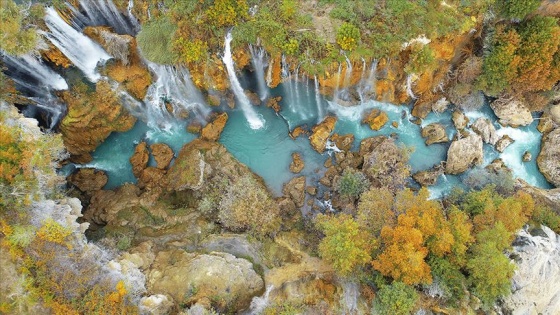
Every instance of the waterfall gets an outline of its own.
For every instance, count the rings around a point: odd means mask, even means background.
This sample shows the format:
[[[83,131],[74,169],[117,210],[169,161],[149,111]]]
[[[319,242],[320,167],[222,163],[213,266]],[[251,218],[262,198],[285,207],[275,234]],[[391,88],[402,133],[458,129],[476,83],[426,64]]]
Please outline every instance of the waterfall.
[[[100,76],[96,71],[98,63],[103,62],[111,58],[101,47],[86,36],[82,34],[65,22],[59,15],[54,8],[50,7],[46,9],[45,22],[50,32],[42,32],[68,59],[87,76],[90,81],[95,82],[99,80]]]
[[[251,302],[248,314],[253,315],[258,315],[263,313],[263,312],[269,304],[269,296],[274,287],[273,285],[268,285],[265,292],[262,297],[254,297]]]
[[[350,84],[350,82],[352,74],[353,69],[352,64],[348,57],[345,55],[346,62],[347,64],[347,68],[345,74],[345,75],[344,85],[347,89]]]
[[[233,38],[229,31],[226,36],[225,43],[225,49],[223,59],[223,61],[226,66],[232,89],[246,118],[250,125],[251,129],[261,129],[264,125],[264,121],[254,110],[243,90],[237,77],[235,72],[234,65],[232,57],[231,48],[231,42]]]
[[[265,80],[264,75],[264,69],[267,65],[266,54],[265,50],[261,47],[257,49],[251,45],[249,45],[249,49],[252,57],[252,64],[256,74],[258,86],[259,91],[258,92],[261,100],[265,100],[268,95],[268,91]]]
[[[293,106],[295,98],[294,89],[294,83],[292,79],[291,74],[289,67],[289,66],[284,55],[282,55],[282,77],[284,78],[284,82],[287,82],[287,84],[283,84],[283,87],[285,91],[287,90],[288,99],[287,103],[289,108],[292,113],[296,113],[296,110],[294,106]]]
[[[315,94],[315,98],[317,109],[317,122],[319,123],[323,120],[324,114],[322,100],[319,91],[319,82],[316,75],[314,76]]]
[[[379,60],[375,59],[374,60],[372,63],[368,80],[369,86],[369,91],[373,94],[371,95],[376,96],[376,89],[377,79],[376,75],[377,71],[378,61]]]
[[[412,74],[410,74],[407,76],[406,87],[407,95],[413,99],[416,99],[416,97],[413,92],[412,89]]]
[[[156,75],[157,79],[148,89],[144,102],[146,106],[148,124],[155,127],[160,128],[168,129],[170,123],[174,115],[179,115],[185,112],[192,114],[201,122],[206,122],[206,117],[210,111],[206,105],[201,94],[192,82],[189,71],[182,67],[175,67],[168,65],[159,65],[154,63],[146,62],[152,72]],[[173,111],[170,114],[169,110]]]
[[[336,84],[333,96],[333,100],[335,103],[338,102],[338,97],[340,84],[340,80],[342,68],[342,64],[339,63],[339,67],[338,68]]]
[[[45,88],[51,90],[64,90],[68,89],[67,82],[60,75],[49,68],[39,59],[31,55],[27,54],[19,57],[15,57],[7,54],[2,54],[2,59],[7,67],[8,69],[8,74],[20,88],[29,89],[29,92],[35,92],[39,88]]]
[[[134,35],[139,31],[140,27],[138,22],[132,14],[133,3],[132,0],[129,1],[127,7],[127,16],[123,15],[114,4],[111,0],[81,0],[79,3],[85,15],[78,10],[67,3],[77,21],[83,26],[111,26],[116,33]]]

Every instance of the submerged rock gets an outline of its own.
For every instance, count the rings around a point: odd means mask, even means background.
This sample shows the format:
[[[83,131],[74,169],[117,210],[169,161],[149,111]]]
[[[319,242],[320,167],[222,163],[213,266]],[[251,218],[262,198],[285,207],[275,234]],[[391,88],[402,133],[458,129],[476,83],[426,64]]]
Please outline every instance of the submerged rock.
[[[362,119],[362,123],[365,124],[369,125],[371,129],[377,131],[381,129],[388,121],[388,117],[386,113],[378,109],[373,109]]]
[[[502,153],[507,147],[516,141],[507,135],[504,135],[496,142],[495,147],[498,152]]]
[[[540,171],[550,183],[557,187],[560,187],[560,128],[557,128],[549,133],[543,137],[541,146],[541,150],[537,158],[537,164]]]
[[[431,186],[436,184],[439,177],[439,176],[443,175],[444,171],[444,168],[440,165],[438,165],[428,170],[418,172],[412,175],[413,179],[421,185],[424,186]]]
[[[292,158],[292,162],[290,164],[289,168],[292,173],[296,173],[296,174],[302,171],[305,166],[305,164],[302,158],[300,153],[295,152],[291,154]]]
[[[436,143],[444,143],[449,141],[447,136],[446,131],[444,126],[438,123],[432,123],[422,128],[421,133],[422,137],[427,139],[425,141],[426,145],[430,145]]]
[[[482,138],[476,134],[472,133],[467,136],[453,141],[450,146],[447,153],[446,173],[454,175],[463,173],[473,165],[480,165],[483,161],[483,145]]]
[[[334,129],[335,123],[336,125],[337,118],[332,116],[328,116],[320,123],[312,128],[312,133],[309,138],[311,145],[317,152],[322,153],[325,151],[326,145],[329,137]]]
[[[342,151],[349,151],[351,148],[354,141],[354,136],[353,134],[339,135],[335,133],[331,138],[331,140],[335,143],[336,147]]]
[[[496,115],[499,119],[499,123],[504,126],[510,126],[515,127],[522,126],[526,126],[532,123],[533,119],[531,113],[525,104],[523,104],[520,100],[516,99],[508,99],[500,98],[491,103],[490,106]]]
[[[280,102],[282,99],[282,97],[280,96],[275,96],[277,97],[272,97],[267,100],[266,106],[273,109],[276,113],[280,112],[281,109]]]
[[[204,140],[211,141],[218,141],[223,130],[228,120],[228,116],[225,112],[218,115],[213,121],[209,123],[203,128],[202,128],[200,137]]]
[[[207,254],[191,254],[179,249],[175,250],[163,251],[158,253],[149,273],[147,279],[148,290],[154,294],[165,294],[172,297],[176,304],[193,305],[199,303],[203,305],[211,304],[222,311],[229,310],[239,311],[247,308],[253,296],[259,295],[264,289],[263,279],[253,270],[253,265],[248,261],[226,253],[214,252]]]
[[[482,140],[486,143],[493,145],[498,141],[496,130],[494,126],[490,120],[485,118],[478,118],[471,127],[473,130],[475,132],[482,137]]]
[[[532,159],[532,155],[529,151],[525,151],[525,153],[524,153],[522,158],[523,162],[530,162]]]

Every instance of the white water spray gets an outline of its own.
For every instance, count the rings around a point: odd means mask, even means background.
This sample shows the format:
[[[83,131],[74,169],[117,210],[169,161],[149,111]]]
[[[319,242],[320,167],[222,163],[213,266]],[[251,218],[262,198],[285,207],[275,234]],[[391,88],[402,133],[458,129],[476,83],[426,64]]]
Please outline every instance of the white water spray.
[[[225,49],[223,59],[224,64],[225,64],[233,91],[246,118],[249,124],[252,129],[261,129],[264,125],[264,121],[254,110],[243,90],[240,84],[236,75],[232,57],[231,48],[231,42],[233,38],[230,31],[228,32],[225,39]]]
[[[257,315],[262,314],[269,304],[269,298],[270,292],[274,289],[274,285],[268,285],[265,292],[262,297],[254,297],[251,302],[248,314],[251,315]]]
[[[7,54],[3,54],[2,58],[8,65],[13,67],[15,74],[11,77],[17,84],[27,88],[37,89],[37,87],[44,87],[55,90],[64,90],[68,89],[68,85],[65,79],[42,63],[41,60],[28,54],[19,57],[15,57]],[[38,84],[33,84],[28,78],[36,80]]]
[[[323,120],[324,116],[323,104],[321,96],[319,92],[319,82],[316,75],[314,76],[315,94],[315,98],[317,109],[317,122],[319,123]]]
[[[258,87],[259,91],[258,92],[261,100],[265,100],[268,95],[268,88],[267,88],[264,76],[264,70],[267,65],[266,55],[266,51],[262,47],[256,48],[249,44],[249,48],[252,58],[252,64],[256,74]]]
[[[59,15],[54,8],[50,7],[46,9],[45,22],[50,32],[42,32],[68,59],[87,76],[90,81],[97,82],[101,77],[96,70],[98,63],[102,63],[111,58],[101,47],[86,36],[82,34],[65,22]]]

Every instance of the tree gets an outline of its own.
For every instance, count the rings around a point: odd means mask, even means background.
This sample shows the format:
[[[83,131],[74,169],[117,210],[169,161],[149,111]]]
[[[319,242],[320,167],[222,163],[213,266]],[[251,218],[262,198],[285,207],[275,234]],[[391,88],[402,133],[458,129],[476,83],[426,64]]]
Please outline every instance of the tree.
[[[35,49],[38,43],[38,38],[36,30],[30,21],[34,19],[37,20],[41,18],[43,14],[42,6],[38,4],[26,9],[22,6],[18,6],[13,0],[2,1],[0,8],[0,19],[2,22],[2,27],[0,27],[0,49],[5,51],[9,54],[16,55],[21,55],[29,52]]]
[[[526,17],[530,13],[536,10],[541,4],[541,0],[497,0],[496,3],[499,12],[504,16],[508,18],[520,20]]]
[[[363,173],[348,168],[343,171],[342,175],[339,179],[336,184],[336,191],[340,194],[345,197],[349,197],[353,199],[358,197],[368,188],[369,184],[368,180]]]
[[[267,191],[251,174],[240,177],[229,186],[226,193],[222,198],[218,207],[219,212],[218,215],[219,221],[227,228],[234,231],[243,231],[248,230],[258,236],[262,236],[268,233],[275,231],[279,226],[279,208]]]
[[[404,283],[396,281],[389,285],[383,286],[378,292],[376,302],[374,308],[382,315],[406,315],[411,314],[418,299],[418,294],[414,288]]]
[[[375,236],[379,236],[384,225],[392,227],[397,223],[397,215],[393,210],[394,196],[388,188],[384,187],[382,188],[372,188],[361,195],[358,205],[357,212],[357,222],[364,228],[369,231]]]
[[[370,253],[375,246],[375,242],[371,235],[359,227],[359,225],[350,215],[344,214],[336,216],[319,215],[316,220],[317,227],[325,234],[319,245],[319,253],[322,258],[329,262],[338,273],[344,276],[348,275],[356,268],[371,261]]]
[[[355,25],[344,22],[337,31],[336,39],[337,43],[343,50],[350,51],[354,50],[358,45],[360,38],[360,30]]]

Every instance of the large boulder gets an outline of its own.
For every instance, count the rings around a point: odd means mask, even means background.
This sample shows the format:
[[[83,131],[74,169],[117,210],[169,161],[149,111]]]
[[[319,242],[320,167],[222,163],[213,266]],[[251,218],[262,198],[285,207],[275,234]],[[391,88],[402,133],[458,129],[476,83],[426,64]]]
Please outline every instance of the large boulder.
[[[150,146],[151,152],[156,162],[156,167],[159,169],[166,169],[169,165],[174,156],[174,153],[171,148],[167,145],[163,143],[155,143],[151,145]]]
[[[221,113],[211,122],[206,125],[201,131],[201,139],[209,141],[218,141],[223,130],[227,122],[228,118],[227,113]]]
[[[480,117],[471,126],[472,130],[482,137],[482,140],[486,143],[493,145],[498,141],[498,136],[497,136],[495,127],[489,119]]]
[[[132,166],[132,171],[135,177],[139,178],[142,172],[147,166],[149,159],[149,153],[146,142],[140,142],[135,148],[135,150],[132,156],[129,160]]]
[[[362,123],[365,124],[369,125],[371,129],[377,131],[379,130],[387,123],[388,119],[388,115],[384,112],[378,109],[373,109],[363,118]]]
[[[303,176],[292,178],[288,183],[284,184],[282,192],[287,197],[291,198],[294,202],[297,207],[303,207],[305,199],[306,178]]]
[[[309,138],[311,145],[317,152],[322,153],[325,151],[326,145],[329,137],[334,129],[337,120],[336,117],[328,116],[320,123],[312,128],[312,133]]]
[[[80,168],[74,173],[68,177],[68,182],[77,187],[81,191],[85,193],[90,193],[102,189],[108,181],[108,177],[104,171],[91,168]]]
[[[413,179],[421,185],[424,186],[431,186],[436,184],[439,177],[440,176],[444,173],[444,168],[440,165],[438,165],[428,170],[422,171],[417,172],[412,175]]]
[[[432,123],[422,128],[421,133],[422,137],[427,139],[425,141],[426,145],[430,145],[436,143],[444,143],[449,141],[449,140],[447,136],[445,128],[443,125],[436,123]]]
[[[461,111],[457,110],[455,110],[452,115],[452,120],[457,130],[461,130],[465,129],[469,121],[468,117]]]
[[[446,173],[454,175],[459,174],[464,172],[473,165],[480,165],[483,161],[483,142],[481,137],[476,134],[472,133],[464,137],[453,141],[450,146],[447,153]]]
[[[560,187],[560,128],[557,128],[549,133],[543,137],[542,141],[541,150],[537,158],[537,164],[541,173],[545,176],[546,179],[556,187]]]
[[[498,152],[502,153],[508,146],[512,144],[515,140],[508,136],[509,135],[504,135],[495,143],[495,147]]]
[[[391,189],[400,189],[405,186],[406,181],[410,174],[410,168],[404,151],[396,145],[393,139],[383,136],[363,139],[360,145],[359,155],[363,158],[363,164],[362,171],[368,178],[374,187],[388,187]]]
[[[556,124],[560,124],[560,104],[557,104],[550,107],[549,112],[551,118]]]
[[[336,133],[332,135],[331,140],[334,142],[338,149],[342,151],[349,151],[353,145],[354,139],[355,138],[353,134],[340,135]]]
[[[264,291],[264,283],[262,279],[253,269],[253,264],[244,259],[238,258],[230,254],[218,252],[212,252],[208,254],[192,254],[179,249],[174,250],[158,252],[147,278],[147,289],[154,294],[165,294],[171,296],[178,305],[191,305],[198,304],[215,307],[221,311],[238,312],[247,308],[254,296],[258,295]]]
[[[491,103],[490,106],[496,115],[499,119],[499,123],[504,126],[510,126],[514,127],[523,126],[527,126],[533,122],[533,118],[530,111],[526,105],[521,101],[517,99],[510,99],[500,98]]]

